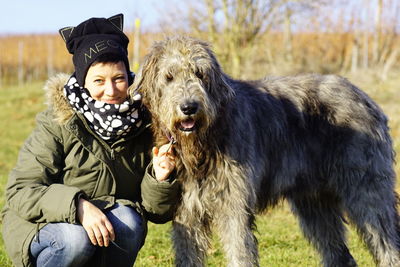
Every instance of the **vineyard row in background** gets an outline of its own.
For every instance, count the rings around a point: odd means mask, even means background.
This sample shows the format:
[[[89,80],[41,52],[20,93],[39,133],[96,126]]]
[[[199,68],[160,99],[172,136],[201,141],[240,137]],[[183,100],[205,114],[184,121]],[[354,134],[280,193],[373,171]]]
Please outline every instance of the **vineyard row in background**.
[[[374,61],[371,49],[371,36],[364,41],[364,46],[357,45],[354,36],[348,33],[338,34],[319,33],[295,34],[292,38],[292,46],[290,56],[284,49],[284,37],[282,33],[274,33],[263,36],[254,46],[245,49],[246,59],[240,64],[239,77],[255,78],[270,74],[291,74],[303,72],[338,73],[354,72],[360,70],[373,70],[377,77],[384,78],[393,70],[399,67],[398,50],[400,40],[398,36],[394,36],[390,46],[382,44],[384,48],[378,57]],[[30,36],[13,36],[0,38],[0,86],[29,82],[33,80],[42,80],[57,72],[71,73],[72,69],[72,61],[60,36],[54,35],[32,35]],[[143,59],[153,41],[161,40],[165,37],[158,34],[142,34],[140,40],[139,59]],[[219,44],[214,47],[218,58],[225,71],[231,75],[230,62],[230,56],[217,49],[228,45]],[[136,40],[131,37],[129,48],[132,69],[136,70],[138,62],[134,62],[133,44]],[[199,38],[207,39],[207,35]]]
[[[163,39],[167,36],[179,34],[190,35],[210,42],[225,72],[236,78],[256,79],[266,75],[280,75],[310,72],[348,74],[348,73],[373,76],[382,80],[388,79],[390,75],[395,75],[400,66],[400,2],[396,0],[269,0],[210,0],[188,1],[177,5],[177,0],[171,0],[175,8],[168,11],[162,11],[159,18],[160,28],[154,31],[144,30],[141,35],[140,22],[137,18],[134,28],[125,30],[131,41],[128,47],[132,70],[136,71],[152,43]],[[17,83],[21,84],[35,80],[43,80],[57,72],[71,72],[73,68],[71,59],[59,34],[44,35],[0,36],[0,87]]]

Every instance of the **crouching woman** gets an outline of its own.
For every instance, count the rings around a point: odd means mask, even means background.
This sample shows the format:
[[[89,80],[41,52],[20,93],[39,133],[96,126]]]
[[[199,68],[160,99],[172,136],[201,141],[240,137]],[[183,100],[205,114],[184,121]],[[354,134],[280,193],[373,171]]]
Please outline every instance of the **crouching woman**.
[[[149,126],[149,117],[141,103],[139,95],[128,99],[128,88],[133,80],[129,67],[127,52],[128,39],[122,31],[123,19],[122,14],[109,18],[92,18],[74,27],[62,28],[60,32],[73,59],[75,71],[72,76],[58,75],[47,82],[46,86],[49,108],[37,116],[37,125],[22,147],[16,166],[11,172],[6,190],[6,203],[2,212],[3,234],[7,252],[16,266],[132,266],[146,236],[146,219],[162,224],[171,219],[179,189],[171,174],[175,166],[175,159],[171,148],[166,145],[152,149],[152,138]]]

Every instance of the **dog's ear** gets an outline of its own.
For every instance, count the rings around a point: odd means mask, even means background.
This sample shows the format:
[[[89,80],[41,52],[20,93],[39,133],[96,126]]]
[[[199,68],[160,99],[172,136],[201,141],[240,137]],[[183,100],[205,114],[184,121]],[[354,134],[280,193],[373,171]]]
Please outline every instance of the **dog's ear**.
[[[230,81],[232,80],[228,75],[224,73],[209,43],[199,40],[194,40],[195,44],[201,48],[197,50],[204,52],[203,57],[208,58],[208,62],[205,68],[207,71],[209,80],[208,85],[208,89],[210,93],[214,95],[215,99],[220,102],[219,104],[223,105],[231,100],[235,93],[233,89],[230,85]]]
[[[210,49],[211,64],[210,81],[209,86],[210,86],[209,90],[215,95],[215,99],[221,100],[220,101],[221,106],[228,102],[234,97],[235,93],[233,89],[230,85],[231,78],[226,74],[222,70],[213,52]]]
[[[153,46],[149,54],[146,55],[144,62],[135,76],[135,80],[129,89],[129,94],[131,97],[136,93],[141,93],[144,104],[149,108],[150,104],[150,100],[148,96],[149,94],[149,90],[153,90],[155,86],[154,85],[159,70],[158,65],[158,60],[161,55],[162,51],[162,46],[159,42],[153,45]]]
[[[219,87],[222,94],[224,94],[226,99],[229,100],[233,97],[235,93],[233,89],[230,85],[231,78],[220,69],[220,72],[217,78],[216,78],[218,86]],[[217,76],[217,73],[216,74]]]

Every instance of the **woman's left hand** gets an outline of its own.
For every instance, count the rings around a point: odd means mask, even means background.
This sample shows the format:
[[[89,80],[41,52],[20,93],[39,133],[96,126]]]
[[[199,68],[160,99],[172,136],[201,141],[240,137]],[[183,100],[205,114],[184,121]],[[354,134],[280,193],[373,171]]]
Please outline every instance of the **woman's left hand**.
[[[153,166],[155,173],[156,179],[159,181],[165,181],[173,170],[174,170],[175,166],[175,156],[173,150],[172,145],[168,144],[164,144],[166,145],[162,145],[159,149],[158,147],[153,147],[152,151],[153,157]]]

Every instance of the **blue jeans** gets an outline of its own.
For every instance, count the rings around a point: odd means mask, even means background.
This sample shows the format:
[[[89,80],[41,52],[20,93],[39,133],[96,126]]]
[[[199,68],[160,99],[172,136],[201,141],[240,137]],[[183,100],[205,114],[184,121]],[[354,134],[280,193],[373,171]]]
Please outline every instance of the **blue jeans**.
[[[137,255],[144,242],[146,231],[146,226],[141,217],[133,208],[126,206],[116,204],[111,208],[103,211],[113,226],[115,234],[115,241],[116,245],[110,242],[109,247],[100,247],[92,245],[84,228],[80,225],[65,223],[51,223],[45,226],[38,232],[38,236],[32,240],[30,247],[30,251],[34,264],[39,267],[46,266],[56,267],[57,266],[88,266],[133,266]]]

